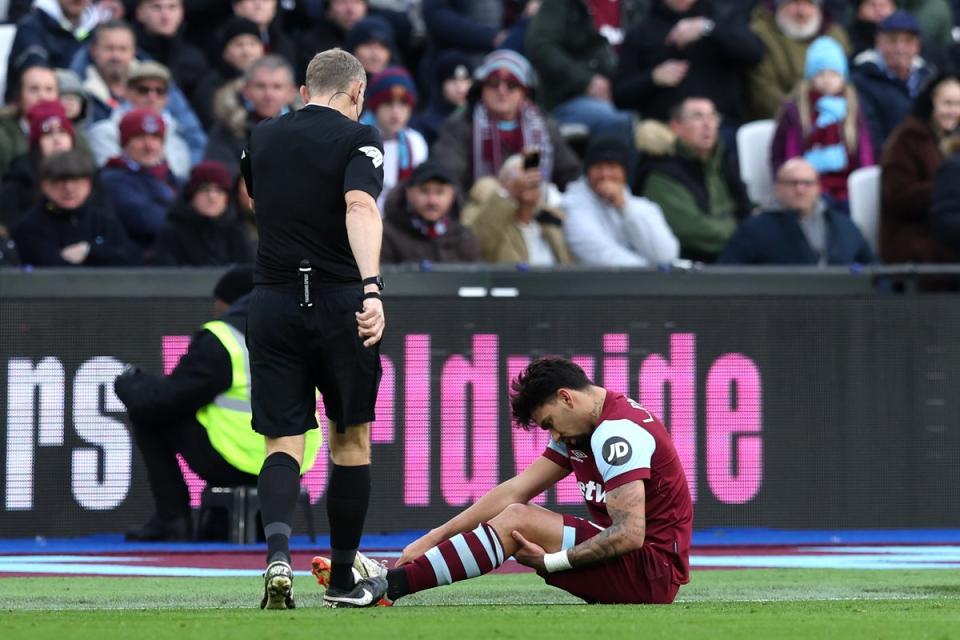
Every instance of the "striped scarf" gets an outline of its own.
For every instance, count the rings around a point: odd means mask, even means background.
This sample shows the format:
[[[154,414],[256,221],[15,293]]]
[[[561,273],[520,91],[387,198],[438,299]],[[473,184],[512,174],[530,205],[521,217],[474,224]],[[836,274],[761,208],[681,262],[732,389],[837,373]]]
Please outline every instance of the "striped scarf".
[[[496,123],[492,123],[486,110],[480,102],[473,109],[473,173],[474,180],[487,176],[497,176],[504,161],[501,133]],[[545,120],[536,106],[525,103],[521,108],[518,120],[523,144],[518,153],[524,149],[534,149],[540,152],[540,171],[545,181],[549,181],[553,171],[553,150]],[[489,151],[489,157],[484,151]]]

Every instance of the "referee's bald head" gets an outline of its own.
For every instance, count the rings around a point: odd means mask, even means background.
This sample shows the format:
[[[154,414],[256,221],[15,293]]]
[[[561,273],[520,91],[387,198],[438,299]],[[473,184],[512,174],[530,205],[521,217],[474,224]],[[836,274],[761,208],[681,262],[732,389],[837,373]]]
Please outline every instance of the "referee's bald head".
[[[308,65],[305,78],[305,86],[310,98],[333,95],[339,92],[352,93],[355,83],[366,83],[366,73],[360,61],[348,52],[338,48],[334,48],[322,52],[315,55]]]

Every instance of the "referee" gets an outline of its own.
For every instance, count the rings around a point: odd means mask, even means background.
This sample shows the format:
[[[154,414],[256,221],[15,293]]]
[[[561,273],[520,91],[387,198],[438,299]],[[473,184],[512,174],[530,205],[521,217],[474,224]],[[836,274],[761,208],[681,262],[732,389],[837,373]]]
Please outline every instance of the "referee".
[[[299,88],[306,107],[255,126],[241,161],[248,192],[255,203],[259,241],[248,320],[253,429],[266,437],[266,457],[257,482],[268,549],[261,608],[285,609],[294,607],[289,540],[299,484],[306,431],[319,427],[315,418],[316,389],[322,394],[330,427],[329,439],[332,464],[326,498],[332,548],[330,585],[323,598],[328,606],[365,607],[376,603],[388,587],[383,577],[367,577],[355,582],[352,567],[361,536],[370,496],[370,431],[381,373],[379,345],[385,326],[379,266],[383,226],[376,202],[383,184],[383,145],[378,131],[357,122],[363,107],[366,74],[360,62],[347,52],[334,48],[316,55],[307,66],[305,86]]]

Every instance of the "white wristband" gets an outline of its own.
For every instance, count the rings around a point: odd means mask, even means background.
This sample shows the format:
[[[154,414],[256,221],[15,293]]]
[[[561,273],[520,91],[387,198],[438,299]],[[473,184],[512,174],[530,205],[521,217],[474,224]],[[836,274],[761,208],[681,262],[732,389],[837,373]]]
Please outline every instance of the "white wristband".
[[[558,552],[545,554],[543,558],[546,571],[549,573],[553,573],[571,569],[572,566],[569,560],[567,550],[565,550]]]

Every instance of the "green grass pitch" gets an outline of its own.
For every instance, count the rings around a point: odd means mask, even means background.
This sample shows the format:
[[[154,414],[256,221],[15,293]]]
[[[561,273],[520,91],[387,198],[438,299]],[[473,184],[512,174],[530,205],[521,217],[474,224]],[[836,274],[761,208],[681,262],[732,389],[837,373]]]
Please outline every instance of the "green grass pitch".
[[[703,638],[759,640],[769,638],[903,639],[907,638],[960,639],[960,571],[732,570],[695,572],[692,583],[681,589],[677,602],[670,606],[590,606],[547,586],[532,574],[494,575],[409,597],[390,609],[332,610],[320,607],[320,593],[310,577],[296,577],[297,611],[261,611],[256,608],[262,584],[255,578],[0,578],[0,638],[5,640],[122,639],[284,640],[337,638],[347,640],[449,640],[484,639],[617,640],[621,638],[687,640]]]

